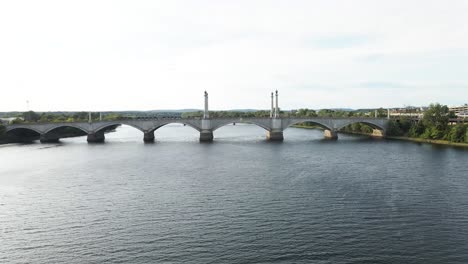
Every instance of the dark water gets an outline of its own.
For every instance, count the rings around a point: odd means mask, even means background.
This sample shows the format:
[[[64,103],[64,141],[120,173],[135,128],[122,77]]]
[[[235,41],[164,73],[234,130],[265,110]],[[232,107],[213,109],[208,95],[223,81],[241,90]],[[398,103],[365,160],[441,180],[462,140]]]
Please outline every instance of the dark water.
[[[212,144],[201,144],[197,142],[198,133],[187,127],[165,127],[156,132],[157,144],[142,144],[142,133],[124,126],[116,133],[107,136],[106,145],[87,145],[84,138],[67,139],[61,144],[43,145],[39,144],[0,146],[0,263],[468,263],[468,150],[340,135],[339,141],[323,141],[321,132],[313,130],[287,129],[284,143],[268,143],[264,141],[264,131],[256,127],[238,125],[223,128],[215,132],[216,142]]]

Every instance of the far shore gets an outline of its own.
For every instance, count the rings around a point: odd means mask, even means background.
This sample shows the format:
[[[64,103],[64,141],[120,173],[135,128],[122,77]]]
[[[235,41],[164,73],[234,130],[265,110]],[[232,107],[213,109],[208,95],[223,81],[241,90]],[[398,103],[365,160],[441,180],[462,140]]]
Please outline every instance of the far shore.
[[[387,136],[386,139],[395,140],[401,140],[415,142],[423,143],[427,143],[439,145],[454,146],[459,147],[463,147],[468,148],[468,143],[452,142],[445,140],[437,140],[418,138],[405,137]]]
[[[386,136],[385,139],[394,140],[400,140],[413,142],[424,143],[449,146],[462,147],[468,148],[468,143],[451,142],[446,140],[437,140],[418,138],[406,137],[390,136]],[[317,126],[295,125],[292,127],[307,129],[321,129],[321,128]],[[349,134],[371,136],[370,134],[354,132],[341,132],[341,130],[340,133],[347,134]]]

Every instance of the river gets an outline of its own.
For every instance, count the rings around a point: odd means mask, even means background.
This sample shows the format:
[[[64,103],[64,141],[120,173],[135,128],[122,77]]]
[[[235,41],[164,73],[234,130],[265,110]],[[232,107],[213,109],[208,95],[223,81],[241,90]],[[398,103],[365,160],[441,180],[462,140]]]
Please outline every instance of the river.
[[[248,125],[227,126],[215,131],[215,143],[198,143],[198,132],[188,127],[168,125],[155,132],[157,143],[144,145],[141,132],[129,127],[122,127],[107,135],[105,144],[87,144],[85,137],[64,139],[60,144],[15,144],[0,146],[0,263],[334,263],[468,263],[468,150],[406,142],[370,139],[366,137],[343,135],[336,141],[323,140],[321,131],[292,128],[285,130],[283,143],[266,142],[264,129]]]

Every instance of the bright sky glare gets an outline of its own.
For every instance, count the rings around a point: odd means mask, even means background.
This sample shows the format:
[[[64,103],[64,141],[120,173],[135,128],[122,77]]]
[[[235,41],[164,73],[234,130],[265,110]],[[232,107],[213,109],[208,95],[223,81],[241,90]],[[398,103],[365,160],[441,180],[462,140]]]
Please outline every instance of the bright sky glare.
[[[115,0],[0,1],[0,84],[1,94],[0,111],[27,110],[26,100],[30,100],[30,108],[37,111],[72,110],[90,110],[95,111],[203,108],[203,90],[210,92],[210,109],[269,109],[270,92],[276,89],[280,90],[280,107],[284,109],[311,108],[351,108],[396,107],[407,105],[426,105],[432,102],[454,105],[468,104],[468,0],[402,0],[382,1],[368,0],[262,1],[258,0],[236,1],[207,0],[179,1],[115,1]]]

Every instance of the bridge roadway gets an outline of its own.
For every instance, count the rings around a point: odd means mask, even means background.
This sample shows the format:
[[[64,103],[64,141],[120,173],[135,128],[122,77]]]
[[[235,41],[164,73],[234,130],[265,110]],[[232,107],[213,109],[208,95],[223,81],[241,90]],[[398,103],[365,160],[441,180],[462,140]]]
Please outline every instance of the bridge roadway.
[[[105,138],[104,131],[109,128],[116,125],[127,125],[135,128],[143,132],[145,142],[153,142],[155,138],[154,131],[165,125],[174,123],[183,124],[191,127],[200,132],[200,141],[212,141],[214,131],[226,125],[236,123],[247,123],[256,125],[263,128],[267,131],[267,139],[275,141],[283,141],[283,131],[289,127],[299,123],[308,122],[313,123],[323,128],[325,137],[332,139],[338,139],[337,132],[345,126],[355,123],[363,123],[368,125],[374,129],[373,136],[380,137],[384,137],[389,120],[381,118],[322,118],[316,117],[314,118],[240,118],[186,119],[170,118],[141,120],[135,119],[108,121],[84,122],[52,123],[32,123],[8,125],[5,132],[14,134],[16,130],[22,129],[36,131],[40,136],[40,142],[57,142],[61,136],[57,131],[58,128],[67,127],[71,127],[79,129],[86,133],[88,142],[104,142]]]

